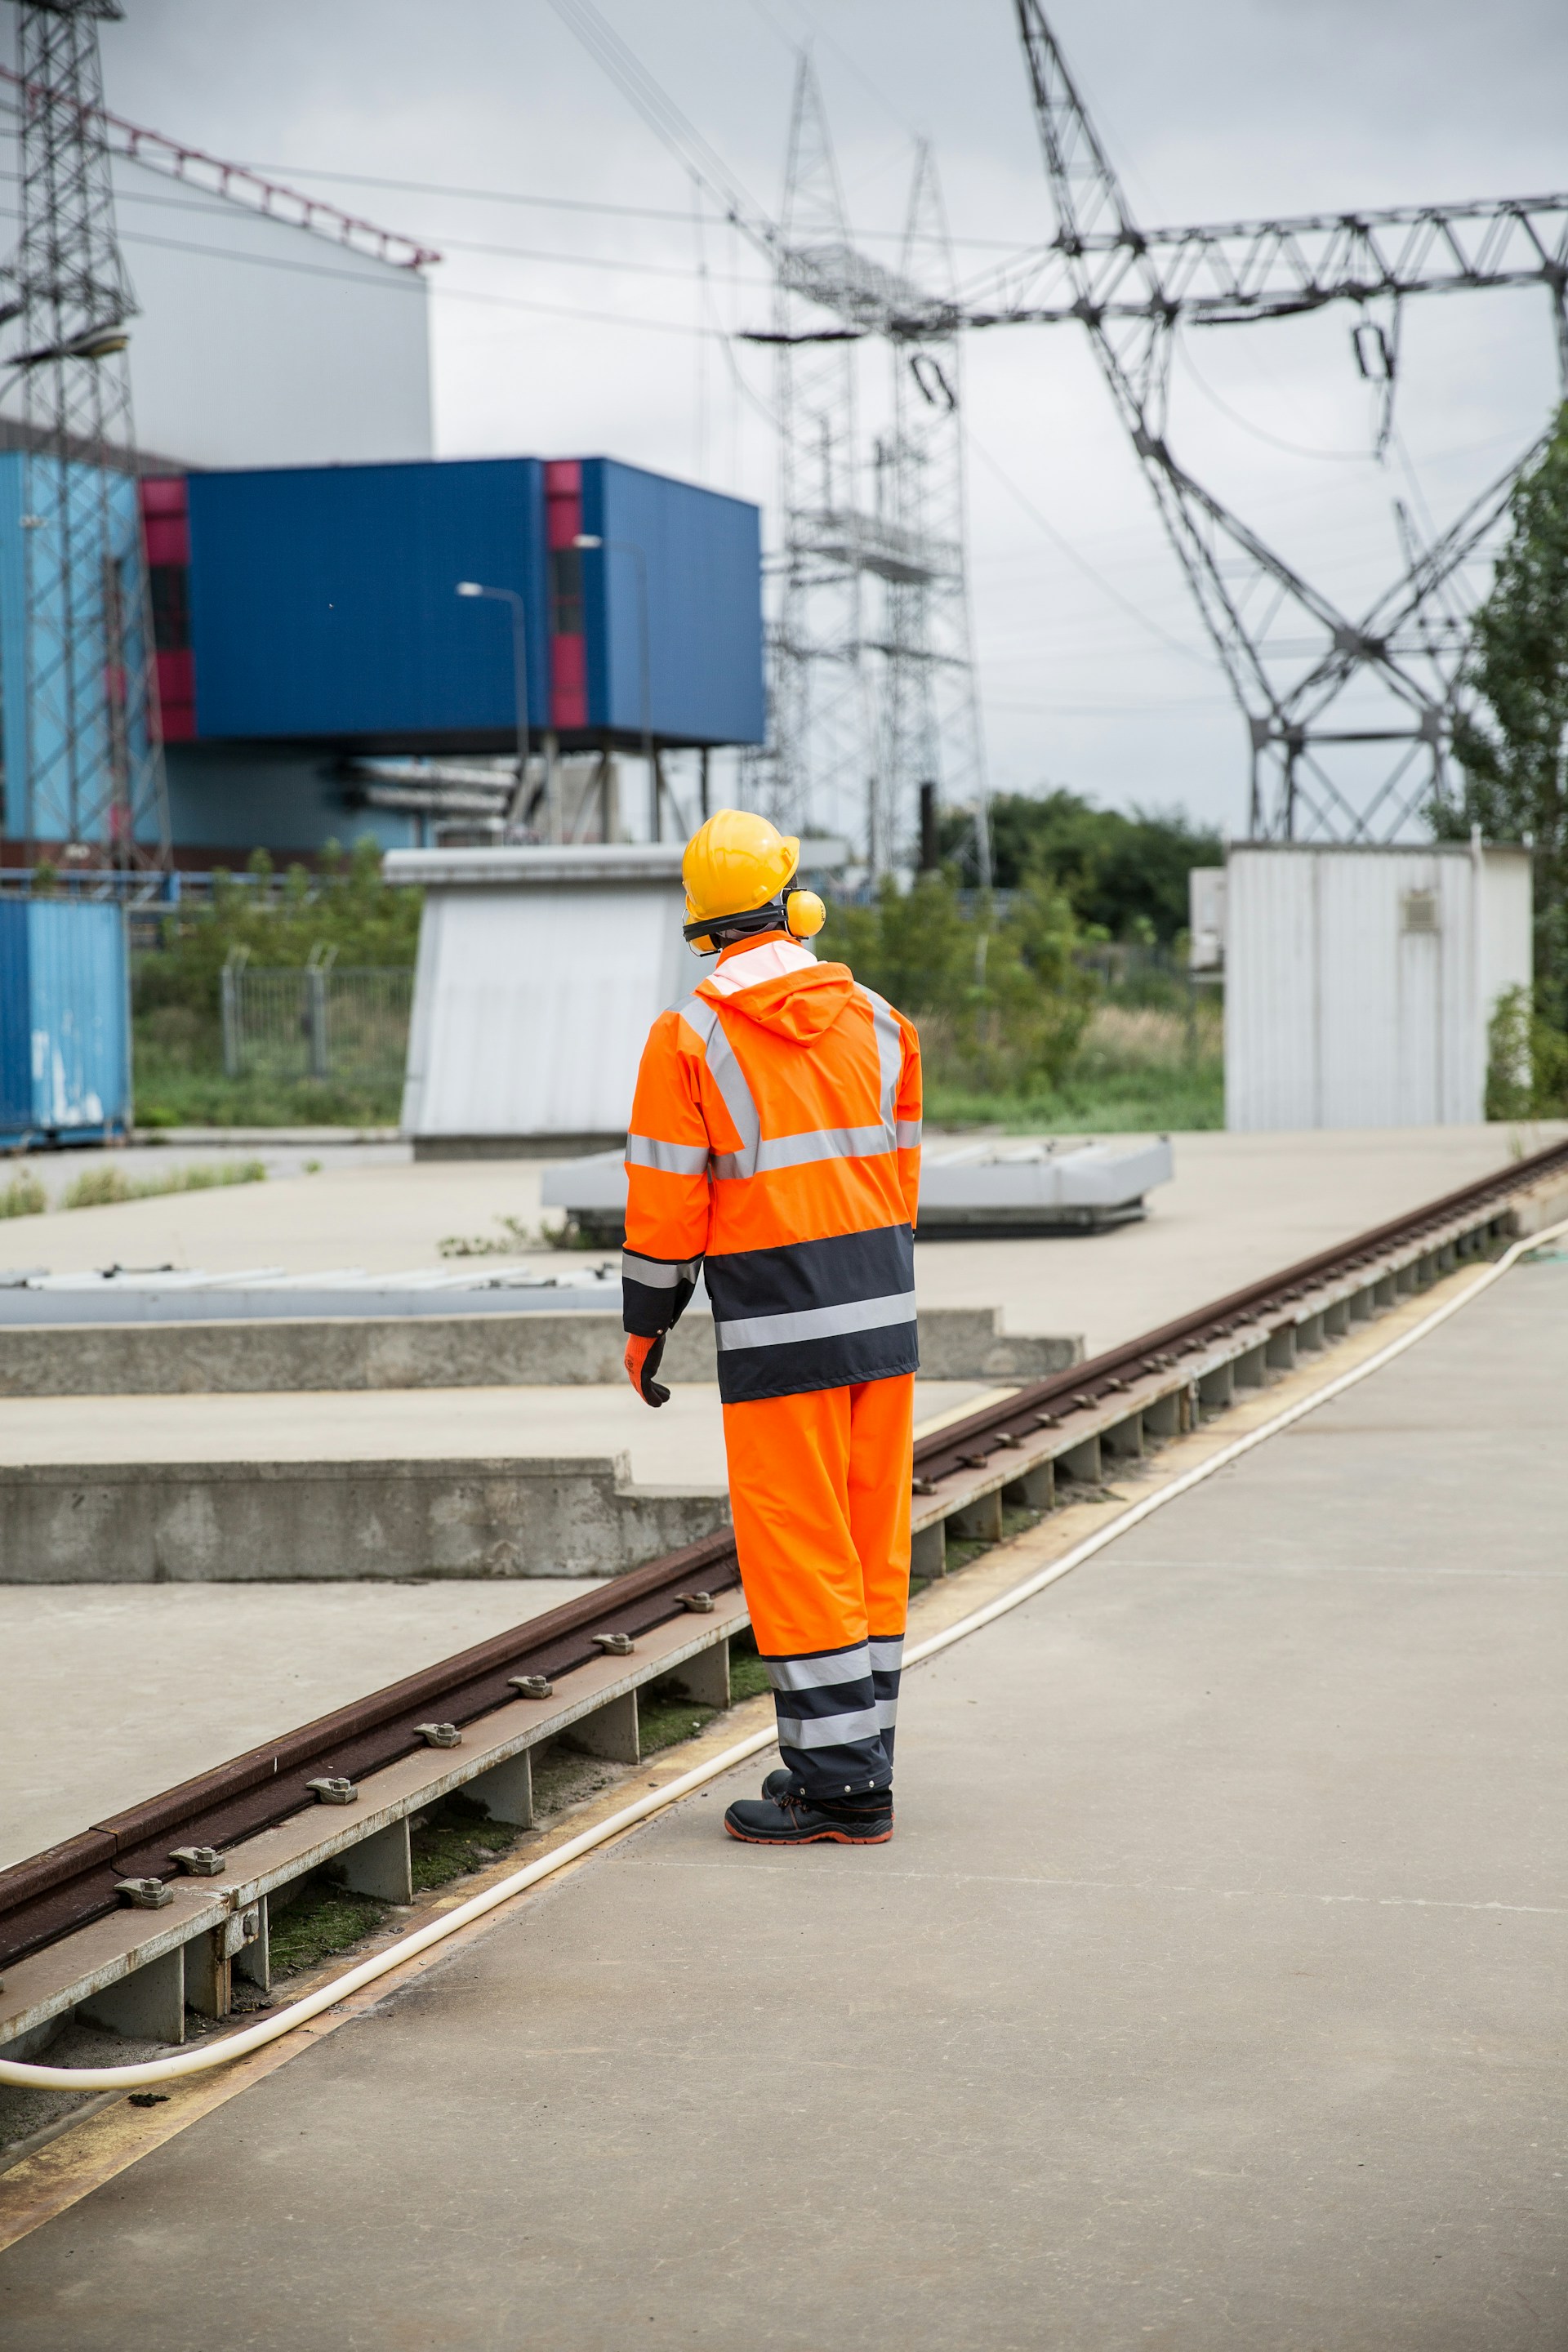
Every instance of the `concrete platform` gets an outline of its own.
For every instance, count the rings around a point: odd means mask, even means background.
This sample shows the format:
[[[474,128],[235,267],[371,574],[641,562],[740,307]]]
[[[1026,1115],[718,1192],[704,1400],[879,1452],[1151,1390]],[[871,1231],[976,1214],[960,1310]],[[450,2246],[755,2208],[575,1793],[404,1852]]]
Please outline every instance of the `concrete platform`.
[[[916,1251],[921,1305],[1005,1308],[1009,1328],[1026,1333],[1082,1333],[1092,1353],[1495,1169],[1568,1132],[1568,1123],[1527,1126],[1363,1130],[1285,1135],[1186,1134],[1173,1138],[1175,1178],[1150,1196],[1148,1221],[1110,1234],[1028,1241],[931,1243]],[[442,1239],[464,1235],[505,1243],[503,1215],[538,1231],[542,1162],[443,1162],[369,1167],[348,1156],[320,1172],[249,1187],[16,1220],[0,1227],[0,1261],[72,1272],[111,1265],[201,1266],[222,1273],[266,1263],[300,1273],[353,1265],[392,1273],[437,1261]],[[582,1266],[580,1255],[526,1250],[493,1263]]]
[[[41,1850],[97,1820],[542,1612],[595,1585],[588,1580],[530,1580],[526,1582],[213,1587],[200,1584],[0,1590],[0,1654],[5,1657],[6,1704],[0,1713],[0,1868]]]
[[[637,2340],[759,2352],[953,2346],[966,2352],[1555,2352],[1568,2334],[1563,2231],[1564,1646],[1568,1263],[1527,1266],[1390,1369],[1167,1510],[1074,1577],[910,1677],[900,1739],[899,1837],[889,1848],[772,1855],[722,1841],[723,1787],[677,1809],[134,2165],[0,2259],[0,2327],[14,2352],[269,2342],[281,2312],[299,2352],[362,2342],[595,2352]]]
[[[0,1403],[0,1585],[613,1575],[714,1531],[729,1515],[718,1389],[679,1388],[656,1416],[620,1381],[615,1388],[10,1400]],[[1009,1391],[984,1382],[918,1382],[916,1428],[927,1430]]]

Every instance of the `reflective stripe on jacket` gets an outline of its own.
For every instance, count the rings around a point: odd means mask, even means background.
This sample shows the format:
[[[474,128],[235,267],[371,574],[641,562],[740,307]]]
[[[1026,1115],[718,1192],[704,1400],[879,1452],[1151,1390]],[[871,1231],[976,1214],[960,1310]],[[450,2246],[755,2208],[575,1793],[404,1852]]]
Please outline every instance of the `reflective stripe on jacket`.
[[[713,1311],[721,1399],[731,1403],[892,1377],[917,1367],[912,1230],[918,1200],[921,1100],[919,1043],[912,1025],[839,964],[821,963],[793,941],[774,938],[731,949],[691,999],[654,1024],[640,1067],[626,1150],[628,1190],[624,1286],[626,1328],[647,1335],[669,1328],[688,1302],[701,1267]]]

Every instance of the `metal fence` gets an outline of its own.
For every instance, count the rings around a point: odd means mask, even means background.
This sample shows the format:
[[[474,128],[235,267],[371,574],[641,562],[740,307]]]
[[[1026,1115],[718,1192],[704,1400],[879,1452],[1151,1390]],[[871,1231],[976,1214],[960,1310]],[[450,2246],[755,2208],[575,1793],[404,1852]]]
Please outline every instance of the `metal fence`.
[[[243,949],[230,953],[222,973],[222,1014],[225,1068],[230,1077],[317,1078],[371,1084],[387,1084],[401,1078],[405,1058],[414,974],[410,968],[336,968],[330,956],[313,952],[305,967],[252,968]]]

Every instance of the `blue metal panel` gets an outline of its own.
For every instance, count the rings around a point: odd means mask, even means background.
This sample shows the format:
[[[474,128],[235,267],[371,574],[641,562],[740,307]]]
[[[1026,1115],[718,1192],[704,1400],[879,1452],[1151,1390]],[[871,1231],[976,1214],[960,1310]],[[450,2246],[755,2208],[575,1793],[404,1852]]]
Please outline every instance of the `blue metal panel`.
[[[30,1130],[32,1104],[30,993],[28,982],[27,907],[21,899],[0,900],[0,1140],[12,1143]]]
[[[0,729],[5,776],[5,829],[14,836],[53,842],[71,838],[79,814],[68,805],[58,714],[63,699],[73,706],[78,719],[82,800],[95,806],[104,793],[111,748],[101,677],[101,652],[92,652],[92,631],[101,620],[104,583],[99,568],[97,531],[85,531],[82,543],[92,550],[91,560],[71,581],[76,611],[91,622],[68,695],[58,687],[48,698],[52,714],[35,713],[35,722],[53,730],[28,748],[25,499],[27,493],[26,457],[19,451],[0,452]],[[113,557],[124,579],[136,553],[140,525],[135,481],[117,472],[109,478],[108,495]],[[94,511],[101,491],[97,470],[71,460],[65,468],[73,509]],[[58,510],[58,460],[39,458],[32,493],[47,509],[46,531]],[[52,629],[59,625],[59,589],[58,580],[43,609]],[[127,635],[127,654],[132,663],[140,657],[140,635],[132,623]],[[39,785],[39,777],[52,778],[52,785]]]
[[[765,730],[759,511],[753,505],[600,457],[583,462],[583,528],[606,543],[584,560],[591,725],[634,737],[641,730],[643,696],[642,598],[646,580],[648,688],[651,726],[655,739],[688,743],[744,743],[763,741]]]
[[[26,826],[26,708],[24,537],[22,528],[25,457],[20,451],[0,452],[0,726],[5,777],[5,830],[11,835],[23,835]]]
[[[548,710],[542,467],[537,459],[510,459],[193,475],[189,480],[192,631],[200,738],[301,739],[416,743],[422,739],[512,739],[516,710],[511,624],[506,604],[456,597],[455,584],[465,578],[521,593],[527,607],[530,723],[542,729]]]
[[[121,908],[108,903],[37,899],[26,901],[32,1111],[34,1129],[47,1134],[122,1131],[130,1123],[132,1107],[127,1029],[127,964],[125,919]]]

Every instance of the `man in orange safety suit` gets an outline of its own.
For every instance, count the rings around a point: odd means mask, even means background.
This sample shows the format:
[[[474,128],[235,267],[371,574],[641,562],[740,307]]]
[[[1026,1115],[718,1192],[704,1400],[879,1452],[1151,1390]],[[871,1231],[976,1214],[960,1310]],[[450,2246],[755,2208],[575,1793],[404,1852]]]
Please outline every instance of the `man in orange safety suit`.
[[[742,1575],[757,1644],[774,1693],[782,1767],[767,1777],[762,1800],[732,1803],[724,1819],[731,1836],[770,1844],[884,1843],[892,1833],[892,1755],[908,1596],[916,1320],[912,1250],[920,1169],[921,1076],[915,1029],[840,963],[819,961],[803,943],[826,919],[820,899],[793,887],[799,845],[754,814],[722,809],[701,827],[684,853],[688,942],[718,963],[688,1001],[655,1022],[641,1061],[628,1138],[624,1295],[626,1373],[649,1405],[668,1400],[656,1377],[665,1339],[704,1274],[714,1322],[732,1512]]]

